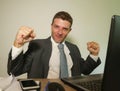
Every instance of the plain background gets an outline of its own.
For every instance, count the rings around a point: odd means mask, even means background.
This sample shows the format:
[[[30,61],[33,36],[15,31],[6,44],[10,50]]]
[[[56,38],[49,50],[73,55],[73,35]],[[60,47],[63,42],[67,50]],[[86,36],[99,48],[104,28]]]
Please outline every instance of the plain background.
[[[73,23],[72,30],[69,35],[67,39],[67,40],[72,42],[78,45],[79,48],[83,58],[85,58],[88,56],[89,52],[87,51],[87,47],[86,43],[89,41],[95,41],[99,43],[100,47],[100,51],[99,55],[103,63],[90,74],[101,73],[103,73],[106,56],[107,45],[108,43],[108,39],[110,27],[111,17],[114,15],[120,15],[120,0],[0,0],[0,77],[3,77],[8,76],[7,71],[7,66],[8,54],[10,50],[14,40],[16,34],[19,28],[19,27],[24,25],[32,27],[35,31],[37,36],[36,38],[46,38],[51,35],[50,34],[51,32],[50,28],[52,19],[55,13],[59,11],[64,11],[62,10],[69,12],[73,18]],[[26,43],[25,50],[27,49],[27,45]],[[23,75],[24,78],[27,75]]]

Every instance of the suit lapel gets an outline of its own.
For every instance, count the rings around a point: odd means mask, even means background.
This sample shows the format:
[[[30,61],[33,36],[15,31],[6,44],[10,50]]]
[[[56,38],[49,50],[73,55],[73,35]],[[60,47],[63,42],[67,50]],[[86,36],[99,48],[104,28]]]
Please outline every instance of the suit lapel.
[[[44,66],[44,77],[47,77],[49,69],[49,61],[51,56],[52,48],[52,44],[50,40],[50,36],[46,41],[46,44],[45,42],[46,45],[44,45],[43,58],[44,63],[43,61],[44,65],[43,63]]]
[[[72,51],[73,47],[72,49],[71,46],[66,40],[65,43],[68,48],[70,52],[70,55],[73,61],[74,56],[73,49]]]

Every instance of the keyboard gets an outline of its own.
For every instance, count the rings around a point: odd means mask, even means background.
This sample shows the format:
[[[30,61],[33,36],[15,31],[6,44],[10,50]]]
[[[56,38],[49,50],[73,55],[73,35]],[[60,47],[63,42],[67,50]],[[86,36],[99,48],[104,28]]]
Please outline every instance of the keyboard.
[[[92,75],[80,76],[65,78],[60,79],[65,83],[74,88],[78,91],[101,91],[101,87],[102,83],[103,74],[94,74]]]
[[[89,91],[101,91],[101,86],[102,80],[99,79],[97,80],[88,81],[84,82],[79,82],[75,84],[85,87],[84,88],[91,90]]]

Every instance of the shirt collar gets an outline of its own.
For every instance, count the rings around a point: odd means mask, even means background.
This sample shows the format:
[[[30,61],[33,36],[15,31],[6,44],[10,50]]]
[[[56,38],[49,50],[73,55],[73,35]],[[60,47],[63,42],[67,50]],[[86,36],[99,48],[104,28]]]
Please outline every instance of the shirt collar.
[[[52,37],[51,36],[51,41],[54,45],[58,45],[60,43],[56,43]],[[62,43],[63,44],[65,44],[64,40]]]
[[[58,46],[59,43],[56,43],[52,37],[51,36],[51,41],[53,45]],[[70,52],[68,48],[65,44],[65,41],[63,41],[62,44],[65,45],[65,49],[67,49],[66,51],[69,55]]]

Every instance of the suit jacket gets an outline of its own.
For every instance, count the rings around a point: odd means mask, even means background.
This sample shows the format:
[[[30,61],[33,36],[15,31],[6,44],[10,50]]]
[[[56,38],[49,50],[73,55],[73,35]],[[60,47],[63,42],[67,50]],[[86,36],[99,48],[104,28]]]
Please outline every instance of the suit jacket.
[[[28,74],[28,78],[47,78],[48,73],[49,69],[49,60],[51,56],[52,46],[52,44],[50,40],[50,37],[46,39],[38,39],[34,40],[29,43],[28,50],[27,49],[26,53],[21,52],[21,54],[19,54],[13,61],[11,57],[11,51],[13,50],[10,51],[8,59],[8,67],[7,65],[8,70],[7,70],[9,75],[10,73],[14,74],[16,76],[20,75],[27,72]],[[85,61],[81,56],[80,52],[77,46],[69,42],[65,41],[65,43],[70,51],[70,55],[72,59],[73,63],[73,67],[71,68],[72,76],[82,75],[81,74],[81,73],[86,74],[88,74],[92,72],[101,62],[99,58],[98,59],[96,63],[89,55]]]

